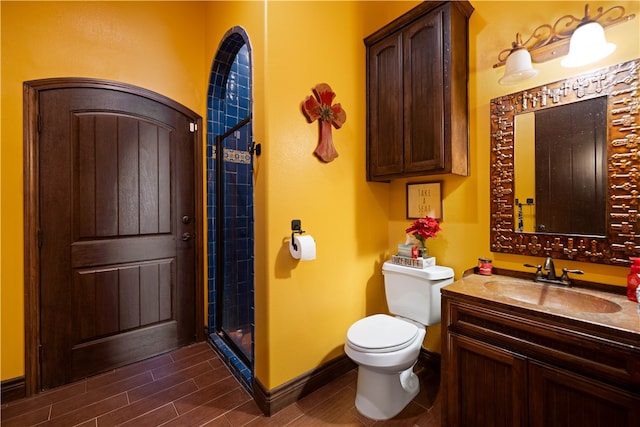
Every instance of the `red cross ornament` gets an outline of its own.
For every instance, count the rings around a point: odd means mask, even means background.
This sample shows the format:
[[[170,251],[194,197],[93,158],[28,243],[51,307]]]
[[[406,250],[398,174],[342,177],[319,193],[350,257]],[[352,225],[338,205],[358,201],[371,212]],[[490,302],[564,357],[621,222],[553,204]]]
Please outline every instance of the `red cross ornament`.
[[[336,95],[328,84],[324,83],[319,83],[312,90],[316,98],[308,95],[302,103],[302,111],[309,123],[319,119],[320,129],[319,142],[314,154],[323,161],[328,163],[335,159],[338,155],[332,140],[332,125],[338,130],[346,120],[346,113],[342,108],[340,103],[332,105],[333,100]]]

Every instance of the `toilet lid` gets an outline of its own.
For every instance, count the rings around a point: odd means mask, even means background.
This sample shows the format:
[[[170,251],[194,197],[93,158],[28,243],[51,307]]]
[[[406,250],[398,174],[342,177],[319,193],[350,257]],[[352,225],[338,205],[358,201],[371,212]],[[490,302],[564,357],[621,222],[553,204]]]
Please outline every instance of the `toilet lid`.
[[[396,351],[409,346],[413,341],[418,333],[418,327],[411,323],[383,314],[377,314],[362,319],[354,323],[349,329],[347,333],[348,344],[356,350],[372,353],[380,353]]]

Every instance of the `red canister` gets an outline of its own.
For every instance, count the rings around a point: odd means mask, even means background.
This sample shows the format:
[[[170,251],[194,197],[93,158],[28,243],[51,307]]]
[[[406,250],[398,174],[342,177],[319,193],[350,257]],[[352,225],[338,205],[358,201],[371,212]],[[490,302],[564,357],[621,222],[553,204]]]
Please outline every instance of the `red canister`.
[[[479,274],[482,275],[491,275],[492,273],[492,262],[490,259],[484,258],[479,258],[478,261],[478,266]]]

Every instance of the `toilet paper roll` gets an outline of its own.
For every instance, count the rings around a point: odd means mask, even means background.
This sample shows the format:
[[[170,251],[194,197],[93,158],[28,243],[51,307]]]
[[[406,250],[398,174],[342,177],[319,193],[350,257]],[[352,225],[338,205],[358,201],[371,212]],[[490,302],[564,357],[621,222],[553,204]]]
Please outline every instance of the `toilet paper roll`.
[[[294,259],[299,259],[304,261],[309,260],[314,260],[316,257],[316,246],[315,241],[312,236],[308,235],[295,235],[291,241],[290,240],[289,249],[291,254]],[[294,241],[296,245],[295,249],[293,245]]]

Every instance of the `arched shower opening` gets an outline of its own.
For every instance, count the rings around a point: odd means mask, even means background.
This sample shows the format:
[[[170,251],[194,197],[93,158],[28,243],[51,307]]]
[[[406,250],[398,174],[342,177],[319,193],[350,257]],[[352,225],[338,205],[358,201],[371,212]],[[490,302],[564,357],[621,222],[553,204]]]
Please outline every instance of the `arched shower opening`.
[[[252,107],[251,54],[248,36],[242,28],[234,27],[225,34],[213,61],[208,92],[207,119],[207,190],[208,292],[208,333],[210,341],[237,378],[250,392],[253,377],[254,339],[254,227]]]

